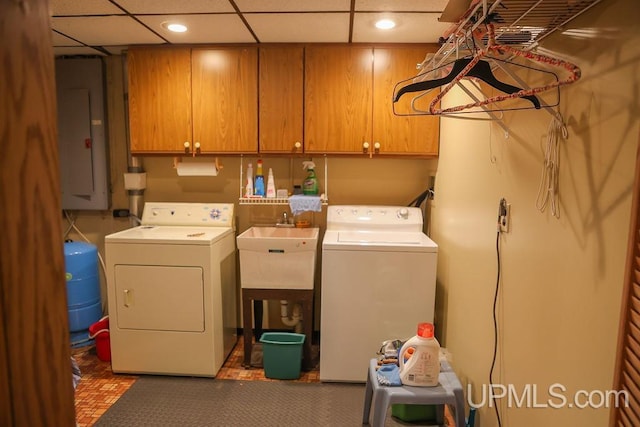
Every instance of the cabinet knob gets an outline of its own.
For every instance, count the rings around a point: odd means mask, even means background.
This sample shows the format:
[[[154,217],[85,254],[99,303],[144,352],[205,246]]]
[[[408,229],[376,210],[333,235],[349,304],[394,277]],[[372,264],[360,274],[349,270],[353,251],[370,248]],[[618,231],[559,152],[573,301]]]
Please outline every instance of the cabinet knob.
[[[189,153],[190,147],[190,142],[186,141],[185,141],[183,145],[184,147],[184,151],[185,153]]]
[[[371,145],[367,142],[364,142],[362,146],[363,148],[363,153],[367,154],[370,146]]]
[[[194,149],[198,149],[200,148],[200,144],[199,142],[195,142],[194,147],[196,148]]]
[[[299,150],[302,146],[301,142],[297,141],[296,143],[295,141],[294,148],[297,150]]]
[[[375,142],[374,145],[374,151],[376,154],[379,153],[381,145],[379,142]]]

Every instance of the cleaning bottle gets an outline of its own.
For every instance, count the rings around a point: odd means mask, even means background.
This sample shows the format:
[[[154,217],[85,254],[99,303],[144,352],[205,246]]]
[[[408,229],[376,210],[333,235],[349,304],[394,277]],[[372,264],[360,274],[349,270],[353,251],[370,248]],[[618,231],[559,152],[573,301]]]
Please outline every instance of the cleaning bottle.
[[[440,370],[440,363],[439,358],[440,346],[434,335],[434,327],[432,323],[418,323],[418,334],[407,341],[400,350],[398,358],[400,379],[403,385],[418,386],[437,386]]]
[[[251,197],[253,194],[253,170],[252,165],[253,164],[249,163],[247,169],[246,183],[245,192],[245,197]]]
[[[267,183],[266,196],[268,198],[275,198],[276,196],[276,191],[274,179],[273,172],[271,168],[269,168]]]
[[[257,165],[256,174],[254,184],[254,194],[257,196],[265,196],[265,183],[263,173],[263,167],[262,160],[258,160]]]
[[[314,168],[315,168],[314,162],[310,161],[303,161],[303,169],[307,170],[307,176],[303,182],[302,188],[304,195],[318,195],[318,184]]]

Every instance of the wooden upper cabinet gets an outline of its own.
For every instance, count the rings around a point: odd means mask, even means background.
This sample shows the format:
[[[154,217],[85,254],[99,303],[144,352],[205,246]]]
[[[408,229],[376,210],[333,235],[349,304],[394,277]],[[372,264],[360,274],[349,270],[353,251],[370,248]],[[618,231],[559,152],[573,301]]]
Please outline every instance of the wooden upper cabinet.
[[[189,48],[174,48],[156,49],[130,48],[127,57],[128,75],[130,136],[131,152],[136,153],[171,152],[184,152],[184,143],[191,141],[192,130],[191,101],[191,56]]]
[[[429,50],[424,47],[395,47],[393,48],[374,48],[374,55],[373,147],[374,154],[434,156],[438,154],[439,134],[439,116],[410,115],[394,115],[393,95],[395,84],[419,74],[416,65],[422,62]],[[395,105],[395,111],[399,114],[412,114],[411,107],[412,94],[405,94]],[[430,101],[439,93],[435,90],[419,100],[417,106],[427,111]],[[379,148],[375,148],[378,143]]]
[[[297,46],[279,47],[260,47],[259,52],[259,152],[264,153],[303,153],[303,129],[304,49]]]
[[[193,139],[195,144],[200,146],[200,153],[256,153],[258,149],[257,129],[258,125],[258,77],[257,47],[230,47],[226,48],[214,48],[192,49],[193,112]]]
[[[371,47],[347,46],[306,46],[305,51],[305,153],[349,153],[362,152],[363,143],[372,141],[372,86],[373,52]]]

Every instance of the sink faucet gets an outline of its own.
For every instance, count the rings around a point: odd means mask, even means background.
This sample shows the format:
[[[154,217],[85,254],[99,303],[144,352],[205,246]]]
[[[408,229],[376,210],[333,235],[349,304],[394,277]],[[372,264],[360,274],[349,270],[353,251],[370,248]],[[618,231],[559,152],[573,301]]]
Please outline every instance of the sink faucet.
[[[292,222],[290,222],[287,212],[283,212],[281,219],[276,223],[276,226],[279,227],[292,227],[294,226]]]

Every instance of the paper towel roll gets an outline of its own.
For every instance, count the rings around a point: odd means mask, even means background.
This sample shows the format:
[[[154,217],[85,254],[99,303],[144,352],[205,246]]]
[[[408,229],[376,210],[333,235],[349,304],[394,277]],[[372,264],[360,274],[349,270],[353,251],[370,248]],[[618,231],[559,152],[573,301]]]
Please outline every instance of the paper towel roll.
[[[182,162],[178,162],[176,166],[177,176],[217,176],[218,170],[214,162],[202,162],[192,163]]]

